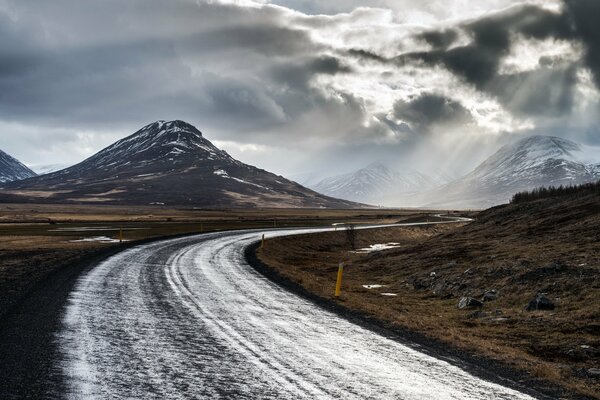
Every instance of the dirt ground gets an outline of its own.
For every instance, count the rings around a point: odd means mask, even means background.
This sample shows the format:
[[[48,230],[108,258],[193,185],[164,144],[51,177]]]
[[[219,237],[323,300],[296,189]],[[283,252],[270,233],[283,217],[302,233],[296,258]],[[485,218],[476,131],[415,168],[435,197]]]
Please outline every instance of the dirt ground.
[[[356,310],[389,326],[414,331],[472,353],[479,354],[526,372],[534,381],[549,382],[565,388],[565,398],[574,393],[600,399],[600,237],[600,198],[590,197],[574,201],[552,199],[496,208],[481,213],[475,222],[468,224],[379,229],[375,231],[357,231],[354,251],[346,231],[272,239],[257,253],[260,260],[294,282],[323,298],[333,298],[338,262],[345,262],[341,297],[337,301],[349,309]],[[526,311],[527,304],[541,292],[555,304],[554,310]],[[481,307],[457,308],[459,302],[465,296],[481,301]],[[372,245],[389,243],[396,248],[370,252],[355,251]]]

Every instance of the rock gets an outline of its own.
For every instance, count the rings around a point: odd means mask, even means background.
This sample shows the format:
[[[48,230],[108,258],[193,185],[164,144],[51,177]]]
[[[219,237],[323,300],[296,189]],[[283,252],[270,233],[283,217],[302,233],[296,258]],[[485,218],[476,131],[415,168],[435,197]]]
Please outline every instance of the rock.
[[[600,379],[600,368],[588,368],[586,372],[589,377],[598,379],[599,377]]]
[[[492,301],[497,299],[499,295],[498,291],[493,289],[485,292],[482,297],[482,301],[485,302]]]
[[[479,310],[468,315],[468,318],[472,319],[476,319],[481,318],[486,316],[488,315],[484,312]]]
[[[462,297],[459,301],[457,306],[459,309],[472,308],[479,308],[483,307],[483,303],[480,301],[471,297]]]
[[[543,294],[540,293],[534,298],[529,302],[526,308],[527,311],[548,310],[555,310],[555,304]]]

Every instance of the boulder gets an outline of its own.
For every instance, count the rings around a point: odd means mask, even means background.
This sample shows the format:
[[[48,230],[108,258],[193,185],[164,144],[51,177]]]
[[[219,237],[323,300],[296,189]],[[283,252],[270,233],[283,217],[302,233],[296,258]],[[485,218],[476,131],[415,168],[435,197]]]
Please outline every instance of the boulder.
[[[554,303],[543,294],[539,294],[530,301],[526,307],[527,311],[550,310],[556,309]]]
[[[480,301],[476,299],[469,297],[462,297],[459,301],[457,306],[459,309],[474,308],[479,308],[483,307],[483,303]]]
[[[589,377],[599,379],[600,377],[600,368],[590,368],[588,369],[587,370],[587,374]]]
[[[495,300],[498,298],[499,294],[497,290],[488,290],[490,291],[486,291],[482,296],[482,300],[483,302],[487,302]]]

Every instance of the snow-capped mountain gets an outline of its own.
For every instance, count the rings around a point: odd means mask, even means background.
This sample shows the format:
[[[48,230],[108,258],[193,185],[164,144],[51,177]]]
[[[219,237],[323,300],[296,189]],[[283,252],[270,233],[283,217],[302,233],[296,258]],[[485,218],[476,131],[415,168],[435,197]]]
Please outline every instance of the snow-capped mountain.
[[[25,179],[36,176],[36,173],[34,172],[19,161],[6,153],[0,150],[0,183],[15,181]]]
[[[308,186],[316,191],[333,197],[371,204],[392,206],[398,204],[395,200],[400,195],[430,190],[445,182],[414,170],[396,171],[380,162],[376,162],[354,172],[327,178],[313,185]]]
[[[30,167],[36,174],[41,175],[47,174],[59,171],[67,168],[71,165],[69,164],[48,164],[44,165],[31,165]]]
[[[572,141],[552,136],[532,136],[503,147],[467,175],[428,195],[429,199],[427,205],[435,206],[440,205],[454,207],[487,207],[508,202],[515,193],[543,186],[554,186],[578,184],[600,180],[600,165],[587,163],[583,146]]]
[[[325,207],[346,208],[359,206],[353,203],[324,196],[286,179],[236,160],[224,151],[217,148],[194,127],[186,122],[177,121],[160,121],[147,125],[132,135],[117,142],[78,164],[60,171],[40,176],[23,183],[7,184],[0,194],[0,201],[30,201],[123,204],[150,204],[183,205],[199,207]]]

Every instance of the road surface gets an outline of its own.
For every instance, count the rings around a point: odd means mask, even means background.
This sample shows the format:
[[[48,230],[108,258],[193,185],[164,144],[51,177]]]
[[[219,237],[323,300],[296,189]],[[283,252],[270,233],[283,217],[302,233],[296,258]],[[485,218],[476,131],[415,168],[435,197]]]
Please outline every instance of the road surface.
[[[132,248],[104,261],[82,276],[70,296],[64,318],[63,330],[58,335],[61,368],[65,377],[68,398],[187,399],[203,398],[292,399],[532,399],[527,395],[477,378],[455,366],[427,355],[359,326],[281,288],[253,270],[244,260],[243,249],[259,238],[262,231],[218,233],[161,241]],[[268,237],[299,232],[282,230],[266,232]]]

